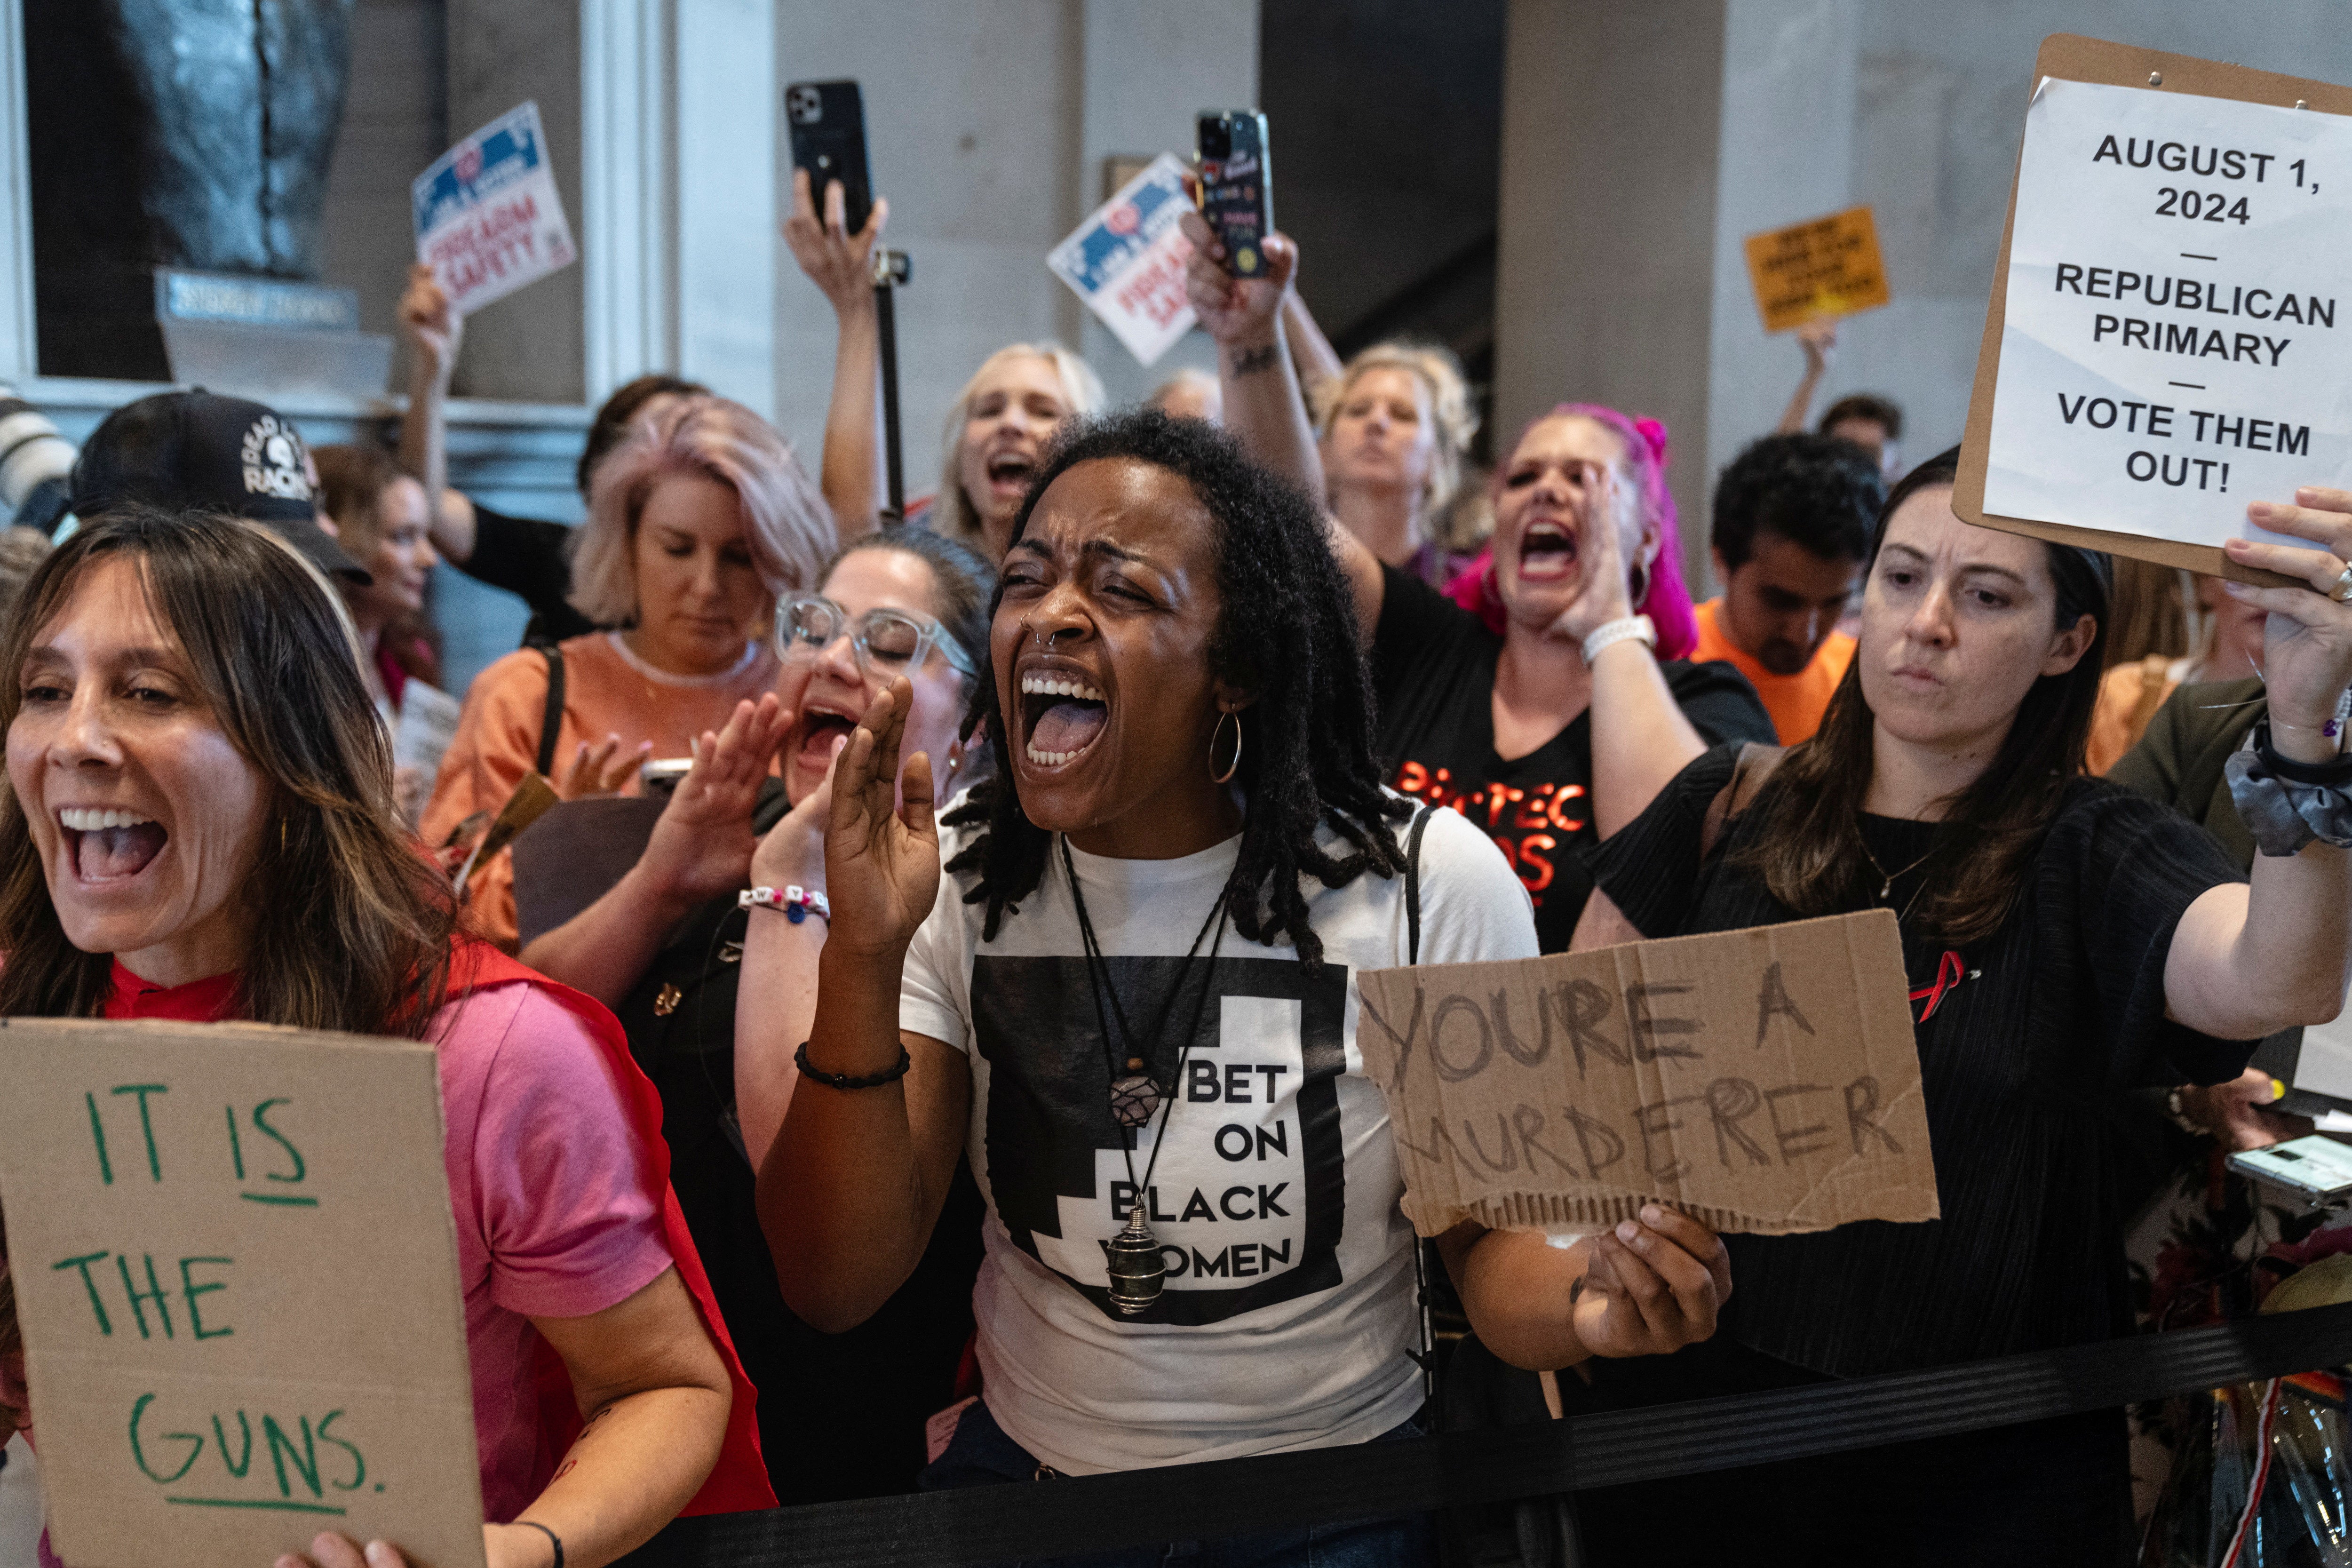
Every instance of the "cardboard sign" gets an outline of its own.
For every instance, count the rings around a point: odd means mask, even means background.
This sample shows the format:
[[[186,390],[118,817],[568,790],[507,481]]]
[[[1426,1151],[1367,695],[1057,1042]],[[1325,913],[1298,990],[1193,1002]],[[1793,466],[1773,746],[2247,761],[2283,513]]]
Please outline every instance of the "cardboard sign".
[[[1890,295],[1870,206],[1861,206],[1790,226],[1746,237],[1744,247],[1752,286],[1767,332],[1787,331],[1813,319],[1848,315],[1889,303]]]
[[[1192,249],[1177,225],[1192,205],[1184,182],[1184,166],[1173,154],[1162,153],[1049,253],[1046,265],[1095,312],[1142,365],[1149,367],[1193,326],[1196,319],[1185,290],[1185,267]]]
[[[2352,292],[2340,289],[2340,259],[2352,247],[2352,90],[2264,72],[2061,35],[2046,39],[2040,53],[1963,448],[1954,510],[1969,521],[2199,572],[2280,584],[2287,580],[2229,565],[2218,546],[2233,535],[2309,545],[2254,530],[2244,514],[2251,500],[2290,500],[2300,484],[2352,485]]]
[[[1385,1091],[1406,1185],[1405,1212],[1425,1237],[1468,1218],[1495,1228],[1597,1231],[1661,1201],[1728,1233],[1812,1232],[1862,1218],[1916,1222],[1940,1214],[1895,915],[1882,909],[1853,915],[1504,963],[1402,968],[1361,973],[1359,1037],[1368,1073]]]
[[[0,1020],[0,1184],[53,1541],[64,1562],[117,1568],[254,1568],[331,1529],[394,1542],[419,1568],[479,1568],[484,1561],[471,1391],[433,1051],[428,1046],[250,1026]]]
[[[536,102],[527,101],[460,142],[415,179],[411,189],[419,259],[429,264],[459,315],[469,313],[571,264],[577,255],[548,158]]]

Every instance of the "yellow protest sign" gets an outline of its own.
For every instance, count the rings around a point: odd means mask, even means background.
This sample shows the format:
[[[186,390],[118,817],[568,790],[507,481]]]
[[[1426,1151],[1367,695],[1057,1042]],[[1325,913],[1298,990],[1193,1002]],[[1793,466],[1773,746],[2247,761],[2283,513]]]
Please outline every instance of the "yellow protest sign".
[[[1890,296],[1871,208],[1865,205],[1746,237],[1744,247],[1752,286],[1767,332],[1780,333],[1814,319],[1849,315],[1889,303]]]

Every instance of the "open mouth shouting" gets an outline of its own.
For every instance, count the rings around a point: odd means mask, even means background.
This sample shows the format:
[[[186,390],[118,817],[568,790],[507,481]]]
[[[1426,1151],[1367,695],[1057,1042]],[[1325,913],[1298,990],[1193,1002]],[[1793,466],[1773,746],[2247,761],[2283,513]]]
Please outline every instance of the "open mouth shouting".
[[[803,703],[787,753],[795,765],[821,776],[830,767],[836,744],[851,734],[861,715],[832,699],[812,698]]]
[[[94,886],[127,883],[145,870],[163,849],[168,836],[156,821],[141,814],[121,808],[60,807],[57,812],[67,862],[80,883]]]
[[[1568,577],[1575,572],[1580,552],[1578,533],[1568,524],[1548,519],[1529,521],[1521,535],[1518,549],[1518,574],[1522,580],[1538,581]]]
[[[1030,450],[1016,447],[1000,450],[990,455],[985,465],[985,473],[992,492],[1000,498],[1017,498],[1024,493],[1036,467],[1035,455]]]
[[[1068,765],[1083,756],[1107,729],[1108,705],[1104,691],[1076,672],[1036,667],[1020,676],[1021,711],[1024,758],[1034,768],[1053,769]]]

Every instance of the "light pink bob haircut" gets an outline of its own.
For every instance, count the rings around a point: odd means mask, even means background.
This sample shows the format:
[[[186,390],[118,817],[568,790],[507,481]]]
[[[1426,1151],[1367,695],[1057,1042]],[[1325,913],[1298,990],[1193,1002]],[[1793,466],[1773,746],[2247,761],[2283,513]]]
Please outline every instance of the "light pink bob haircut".
[[[1658,552],[1652,563],[1645,594],[1632,608],[1651,617],[1658,638],[1657,656],[1661,662],[1686,657],[1696,645],[1697,632],[1693,605],[1681,574],[1677,509],[1666,482],[1669,446],[1667,427],[1655,418],[1630,416],[1606,405],[1562,403],[1527,423],[1507,450],[1515,450],[1535,426],[1550,419],[1572,416],[1589,419],[1616,434],[1625,455],[1620,474],[1633,482],[1642,521],[1657,529]],[[1496,590],[1491,544],[1446,587],[1457,603],[1478,613],[1499,636],[1506,616]],[[1508,457],[1496,467],[1490,491],[1499,497]]]
[[[710,395],[660,399],[634,421],[626,439],[597,468],[587,518],[572,539],[572,605],[599,626],[624,626],[639,613],[633,546],[644,508],[659,479],[674,474],[701,475],[730,487],[739,499],[745,542],[756,571],[772,598],[814,584],[840,541],[832,510],[785,441],[767,422],[740,404]]]

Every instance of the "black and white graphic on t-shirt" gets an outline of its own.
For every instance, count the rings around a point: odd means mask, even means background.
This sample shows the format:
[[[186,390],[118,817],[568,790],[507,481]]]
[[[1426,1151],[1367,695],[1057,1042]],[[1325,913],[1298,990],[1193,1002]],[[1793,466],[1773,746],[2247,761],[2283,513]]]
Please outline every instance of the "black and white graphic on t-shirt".
[[[970,994],[977,1049],[989,1065],[985,1129],[987,1173],[996,1210],[1012,1240],[1117,1321],[1202,1325],[1340,1284],[1337,1250],[1344,1222],[1345,1175],[1337,1085],[1346,1065],[1343,1030],[1348,970],[1336,963],[1309,977],[1294,959],[1217,958],[1210,977],[1211,995],[1166,1121],[1130,1131],[1117,1124],[1109,1105],[1109,1074],[1084,958],[977,955]],[[1176,956],[1107,956],[1107,969],[1154,1077],[1167,1084],[1200,982],[1197,965],[1184,985],[1185,1005],[1163,1012],[1186,963]],[[1147,1312],[1128,1318],[1109,1307],[1104,1249],[1133,1203],[1129,1166],[1141,1178],[1163,1128],[1167,1142],[1144,1194],[1145,1213],[1168,1268],[1165,1290]]]

